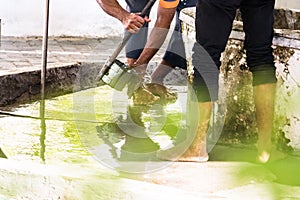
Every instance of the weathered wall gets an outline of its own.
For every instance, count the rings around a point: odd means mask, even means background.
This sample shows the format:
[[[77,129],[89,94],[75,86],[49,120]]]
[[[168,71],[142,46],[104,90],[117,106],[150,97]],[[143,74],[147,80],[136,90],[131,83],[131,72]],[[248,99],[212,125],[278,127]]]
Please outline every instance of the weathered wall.
[[[46,97],[52,97],[61,95],[82,89],[92,87],[96,85],[96,76],[100,69],[103,63],[80,63],[76,64],[47,69],[46,84]],[[40,85],[41,79],[40,75],[41,73],[39,69],[35,71],[30,71],[22,73],[0,76],[0,107],[4,108],[5,106],[24,102],[33,101],[40,99]]]
[[[280,148],[287,150],[291,148],[287,145],[300,149],[300,145],[298,141],[300,141],[299,129],[300,125],[300,106],[295,103],[299,100],[300,72],[299,66],[300,64],[300,34],[299,30],[300,20],[299,21],[300,12],[280,9],[275,11],[275,23],[276,33],[273,41],[274,45],[274,53],[277,70],[279,78],[277,99],[276,106],[275,133],[275,138]],[[225,96],[220,96],[220,102],[226,102],[226,106],[227,110],[223,129],[220,142],[252,144],[256,142],[257,136],[256,124],[254,111],[255,111],[253,100],[252,81],[252,75],[246,67],[245,58],[245,53],[243,49],[243,41],[244,35],[242,31],[242,22],[235,22],[231,36],[225,51],[222,56],[221,76],[225,79]],[[195,38],[195,29],[194,24],[195,10],[190,9],[181,15],[184,25],[184,34],[191,38]],[[236,20],[240,20],[239,14]]]

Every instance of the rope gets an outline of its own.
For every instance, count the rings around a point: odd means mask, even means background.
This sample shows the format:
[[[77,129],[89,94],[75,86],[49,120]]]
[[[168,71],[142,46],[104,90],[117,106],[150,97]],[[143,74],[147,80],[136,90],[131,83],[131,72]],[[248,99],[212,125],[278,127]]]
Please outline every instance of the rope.
[[[54,118],[44,117],[44,118],[27,115],[24,115],[16,114],[8,112],[0,111],[0,115],[4,116],[8,116],[15,117],[31,119],[38,120],[44,119],[47,120],[59,121],[63,121],[68,122],[68,121],[73,122],[79,122],[92,123],[99,124],[99,122],[95,120],[96,121],[88,120],[72,119],[73,120],[66,119]]]

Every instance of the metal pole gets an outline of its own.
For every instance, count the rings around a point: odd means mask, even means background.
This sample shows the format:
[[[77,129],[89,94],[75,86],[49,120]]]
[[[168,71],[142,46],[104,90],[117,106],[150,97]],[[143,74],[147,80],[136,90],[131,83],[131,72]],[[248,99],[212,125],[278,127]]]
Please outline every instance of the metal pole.
[[[44,32],[43,36],[42,53],[42,59],[41,76],[41,99],[42,101],[45,97],[45,87],[46,77],[47,63],[47,59],[48,41],[48,35],[49,17],[49,4],[50,0],[46,0],[45,5],[44,23]]]
[[[40,156],[43,162],[45,162],[45,141],[46,131],[45,112],[45,87],[46,81],[47,61],[48,41],[48,37],[49,17],[49,6],[50,0],[46,0],[45,4],[44,23],[44,30],[42,48],[42,57],[41,76],[41,92],[40,111],[41,126],[40,145],[41,145]]]
[[[0,47],[1,45],[1,18],[0,20]]]

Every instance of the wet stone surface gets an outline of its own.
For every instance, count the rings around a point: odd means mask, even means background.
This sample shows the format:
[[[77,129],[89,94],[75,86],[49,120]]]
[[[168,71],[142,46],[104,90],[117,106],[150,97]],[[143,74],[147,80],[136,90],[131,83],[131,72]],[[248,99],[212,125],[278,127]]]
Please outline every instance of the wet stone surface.
[[[161,191],[164,195],[158,194],[155,199],[177,198],[182,199],[217,199],[222,198],[233,199],[248,193],[251,199],[263,196],[268,199],[281,198],[288,196],[295,198],[299,195],[299,186],[298,171],[299,160],[291,158],[266,166],[258,165],[254,163],[255,150],[246,148],[237,149],[227,146],[216,146],[210,154],[212,160],[207,163],[186,163],[182,162],[174,163],[155,159],[155,153],[159,148],[167,147],[177,134],[185,118],[182,114],[186,112],[181,110],[176,104],[135,113],[129,110],[126,104],[127,98],[121,98],[116,102],[112,101],[115,91],[107,86],[102,86],[46,100],[45,115],[46,127],[41,127],[42,119],[21,117],[25,115],[35,117],[39,116],[40,108],[38,102],[22,105],[14,109],[13,113],[20,117],[2,115],[0,119],[0,131],[5,134],[0,134],[0,139],[2,146],[9,158],[8,162],[1,160],[1,186],[0,193],[4,197],[20,199],[24,198],[49,199],[53,198],[64,199],[89,199],[93,198],[116,199],[153,199],[153,195]],[[136,135],[139,129],[125,129],[120,122],[124,122],[127,128],[132,122],[124,120],[124,115],[128,117],[128,111],[133,116],[143,116],[134,122],[146,128],[144,137]],[[129,170],[134,173],[141,169],[145,172],[140,174],[123,173],[118,170]],[[177,97],[182,98],[183,92]],[[114,103],[124,103],[118,106]],[[114,162],[109,161],[118,161],[118,165]],[[287,186],[288,183],[295,186]]]
[[[96,83],[96,76],[100,69],[103,63],[77,63],[79,64],[68,65],[55,68],[50,68],[47,70],[46,83],[46,96],[50,97],[56,96],[91,87],[95,87]],[[0,76],[0,93],[1,97],[0,103],[0,107],[4,107],[8,105],[37,100],[40,98],[40,69],[35,71],[30,71],[22,73]],[[78,79],[80,79],[80,84],[75,84]]]

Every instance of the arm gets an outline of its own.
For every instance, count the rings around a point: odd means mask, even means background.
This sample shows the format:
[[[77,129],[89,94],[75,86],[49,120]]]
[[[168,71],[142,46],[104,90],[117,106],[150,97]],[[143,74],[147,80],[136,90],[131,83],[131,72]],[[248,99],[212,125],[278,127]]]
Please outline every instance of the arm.
[[[104,11],[108,14],[122,22],[123,25],[126,30],[132,33],[136,33],[142,27],[145,22],[149,22],[150,21],[147,17],[143,18],[138,15],[139,14],[131,13],[127,12],[126,10],[121,7],[117,0],[96,0],[97,2]]]
[[[150,61],[157,52],[165,40],[166,37],[176,10],[176,8],[164,8],[160,6],[158,8],[157,19],[155,23],[154,27],[150,34],[149,38],[143,51],[137,60],[135,64],[135,66],[137,66],[149,63]]]

